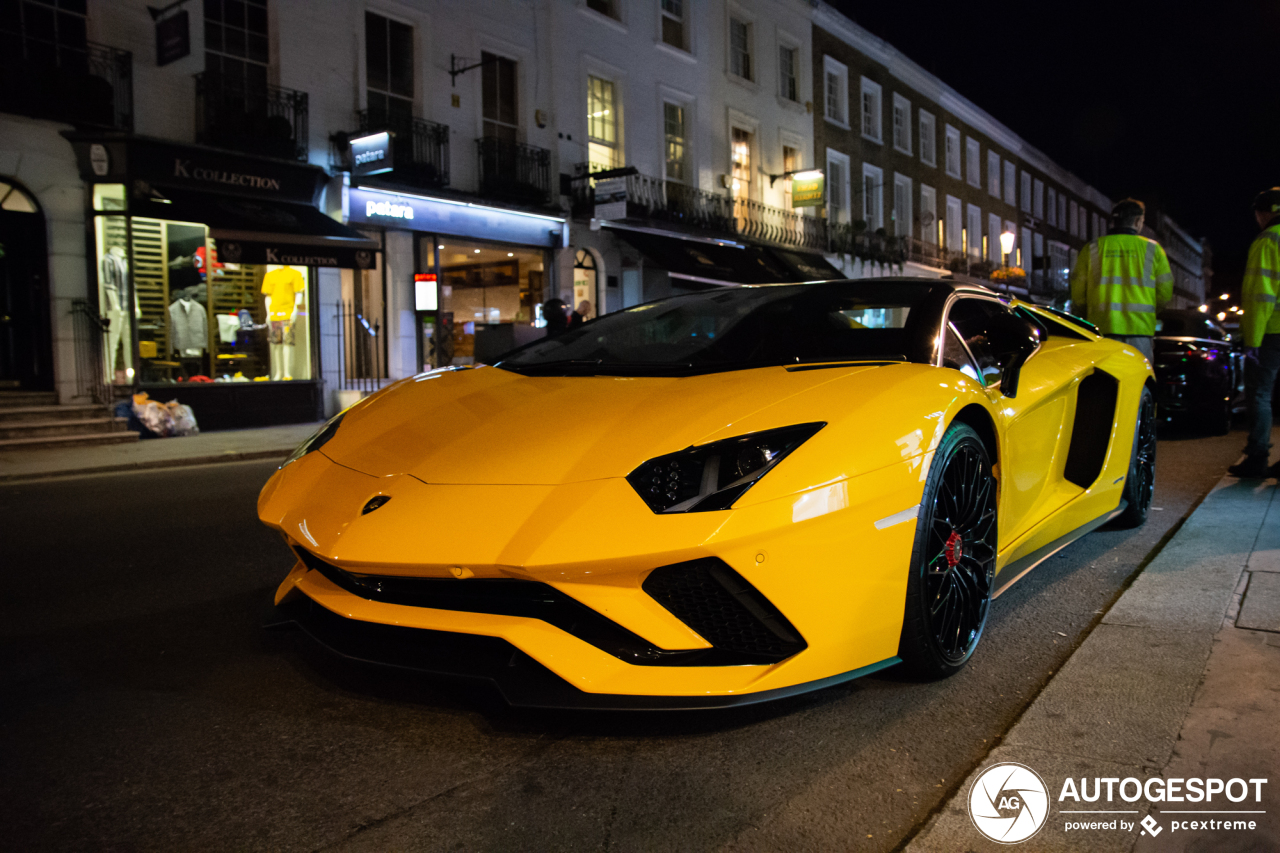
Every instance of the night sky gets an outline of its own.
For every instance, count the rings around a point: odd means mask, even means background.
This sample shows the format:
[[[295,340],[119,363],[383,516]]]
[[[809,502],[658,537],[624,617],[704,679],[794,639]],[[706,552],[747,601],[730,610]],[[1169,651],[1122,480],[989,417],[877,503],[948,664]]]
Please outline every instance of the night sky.
[[[1258,234],[1250,204],[1260,189],[1280,185],[1280,3],[1246,0],[1192,4],[1119,1],[1102,4],[1019,4],[979,0],[943,4],[830,1],[832,5],[930,71],[1047,155],[1115,201],[1129,195],[1160,206],[1194,237],[1207,238],[1214,252],[1214,293],[1230,290],[1237,294],[1249,243]]]

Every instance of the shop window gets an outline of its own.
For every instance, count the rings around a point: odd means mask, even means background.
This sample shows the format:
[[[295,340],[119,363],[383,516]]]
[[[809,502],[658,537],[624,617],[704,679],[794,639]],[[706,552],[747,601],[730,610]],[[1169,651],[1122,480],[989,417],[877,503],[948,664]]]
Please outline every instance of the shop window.
[[[592,172],[614,168],[619,165],[617,111],[615,83],[593,75],[588,75],[588,155]]]
[[[413,114],[414,80],[413,31],[412,26],[366,11],[365,23],[367,90],[366,94],[370,126],[407,124]]]
[[[589,307],[583,305],[584,301],[588,303],[599,302],[599,273],[595,256],[590,252],[584,249],[579,249],[576,254],[573,271],[574,291],[573,303],[574,309],[580,313],[584,310],[590,311]],[[538,316],[535,322],[535,326],[546,327],[546,317]]]
[[[249,92],[266,90],[269,55],[267,0],[204,0],[206,63],[206,73],[220,76],[225,86]]]
[[[679,182],[689,182],[688,156],[688,145],[685,114],[685,109],[682,105],[664,102],[664,129],[666,156],[666,179]]]
[[[99,308],[108,325],[104,337],[104,366],[108,381],[124,382],[135,376],[142,383],[283,381],[311,379],[313,374],[310,320],[310,272],[308,268],[218,262],[216,243],[202,224],[132,217],[130,244],[123,215],[95,217]],[[133,363],[135,329],[138,363]]]
[[[483,135],[508,143],[518,143],[518,114],[516,84],[517,78],[515,61],[486,52],[482,52],[482,93]]]
[[[537,329],[542,305],[550,295],[545,292],[546,253],[542,250],[485,242],[460,240],[442,236],[438,245],[440,276],[440,334],[449,333],[452,354],[449,362],[455,365],[493,362],[506,352],[540,335]]]
[[[93,210],[98,211],[123,211],[127,208],[124,184],[96,184],[93,188]]]

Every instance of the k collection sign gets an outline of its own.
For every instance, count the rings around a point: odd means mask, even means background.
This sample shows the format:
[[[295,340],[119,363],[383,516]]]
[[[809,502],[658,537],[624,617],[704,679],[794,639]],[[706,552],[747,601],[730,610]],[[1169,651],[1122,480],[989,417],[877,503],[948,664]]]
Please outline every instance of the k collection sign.
[[[1123,832],[1155,837],[1166,831],[1173,834],[1191,832],[1207,834],[1196,842],[1211,848],[1247,849],[1238,845],[1248,842],[1267,813],[1265,802],[1267,778],[1203,778],[1069,777],[1051,787],[1034,769],[1022,764],[1006,762],[984,768],[971,785],[966,802],[973,827],[986,839],[1011,846],[1029,841],[1042,831],[1071,834],[1084,849],[1093,844],[1110,846],[1102,836]]]

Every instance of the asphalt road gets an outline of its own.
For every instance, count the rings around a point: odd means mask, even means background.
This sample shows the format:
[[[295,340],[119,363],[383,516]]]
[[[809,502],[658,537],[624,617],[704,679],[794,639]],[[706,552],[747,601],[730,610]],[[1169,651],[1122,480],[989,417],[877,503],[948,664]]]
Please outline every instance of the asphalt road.
[[[648,714],[533,713],[508,709],[484,689],[434,683],[342,665],[285,635],[258,630],[264,606],[292,560],[282,543],[256,523],[253,503],[272,465],[244,463],[0,486],[0,577],[0,819],[6,848],[17,850],[689,850],[894,850],[983,758],[1131,578],[1219,478],[1244,441],[1240,431],[1219,439],[1164,438],[1159,445],[1156,508],[1139,531],[1097,531],[1050,560],[997,600],[982,647],[969,667],[946,682],[919,684],[885,673],[804,697],[731,711]]]

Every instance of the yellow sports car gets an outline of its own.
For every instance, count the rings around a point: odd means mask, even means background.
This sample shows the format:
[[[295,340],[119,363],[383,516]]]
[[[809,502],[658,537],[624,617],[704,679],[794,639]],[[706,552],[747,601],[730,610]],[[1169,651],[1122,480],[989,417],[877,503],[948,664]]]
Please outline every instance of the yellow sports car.
[[[944,280],[880,279],[719,289],[677,296],[628,309],[521,348],[493,366],[445,368],[402,380],[338,415],[298,449],[260,493],[259,518],[282,534],[298,560],[276,593],[277,624],[294,624],[341,656],[441,675],[491,680],[513,705],[590,708],[710,708],[757,702],[824,687],[902,662],[923,677],[947,676],[964,665],[980,642],[992,599],[1047,556],[1105,522],[1142,524],[1152,498],[1156,442],[1151,366],[1137,350],[1099,336],[1082,320]]]

